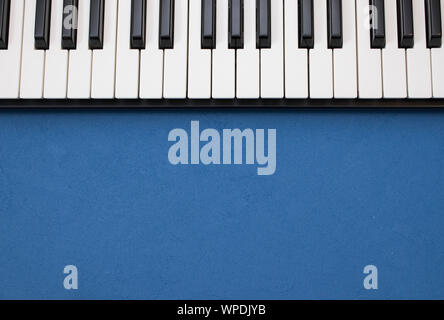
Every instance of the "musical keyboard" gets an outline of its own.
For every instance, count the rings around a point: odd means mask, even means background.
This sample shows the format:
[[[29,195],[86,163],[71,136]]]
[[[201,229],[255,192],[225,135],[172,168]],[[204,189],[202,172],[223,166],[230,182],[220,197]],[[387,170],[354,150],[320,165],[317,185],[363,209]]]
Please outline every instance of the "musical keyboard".
[[[119,105],[122,101],[139,106],[179,106],[183,105],[248,106],[352,105],[369,106],[441,106],[444,100],[444,50],[442,39],[444,1],[435,0],[0,0],[0,107],[27,106],[57,106],[61,104],[81,106],[96,105]]]

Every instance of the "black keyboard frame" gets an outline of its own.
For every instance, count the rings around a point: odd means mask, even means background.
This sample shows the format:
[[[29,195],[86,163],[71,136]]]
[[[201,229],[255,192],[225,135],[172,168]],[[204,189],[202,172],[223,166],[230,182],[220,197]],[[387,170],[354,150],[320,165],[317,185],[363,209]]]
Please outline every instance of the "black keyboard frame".
[[[192,108],[205,109],[221,108],[244,109],[256,108],[272,110],[278,108],[330,109],[334,108],[347,109],[373,108],[378,109],[419,108],[417,109],[434,108],[444,108],[444,99],[228,99],[226,100],[212,99],[115,99],[4,99],[0,101],[0,109],[120,109],[180,109],[184,110]]]

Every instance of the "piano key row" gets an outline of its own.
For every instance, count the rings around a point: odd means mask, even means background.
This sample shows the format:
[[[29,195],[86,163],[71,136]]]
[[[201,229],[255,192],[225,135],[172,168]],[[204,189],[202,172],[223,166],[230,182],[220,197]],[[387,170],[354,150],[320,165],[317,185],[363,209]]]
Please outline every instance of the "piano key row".
[[[330,0],[183,0],[179,1],[169,0],[82,0],[79,7],[79,0],[42,0],[16,1],[0,0],[0,50],[0,67],[11,76],[0,80],[0,98],[7,98],[207,98],[370,98],[419,98],[444,97],[444,77],[440,71],[444,64],[444,50],[442,46],[441,0],[360,0],[352,1]],[[368,28],[365,20],[370,18],[373,27]]]
[[[412,48],[414,43],[413,12],[413,5],[412,0],[397,0],[398,48]],[[132,49],[145,49],[146,25],[146,0],[131,0],[131,18],[130,45]],[[34,40],[36,49],[47,50],[49,46],[51,7],[51,0],[37,0],[36,5]],[[201,16],[195,19],[201,19],[201,49],[215,49],[216,39],[216,0],[201,0],[202,9]],[[425,7],[427,42],[427,48],[440,48],[442,43],[442,36],[440,0],[425,0]],[[243,49],[243,0],[228,0],[228,26],[229,30],[228,39],[230,49]],[[313,0],[297,0],[299,7],[299,48],[313,49],[314,41],[314,25]],[[270,0],[256,0],[256,48],[271,48],[271,5]],[[342,32],[342,0],[326,0],[327,6],[327,18],[328,48],[342,48],[343,41]],[[174,49],[174,0],[161,0],[160,4],[159,21],[160,25],[159,36],[159,49]],[[90,0],[89,49],[103,49],[104,14],[105,0]],[[371,14],[375,14],[374,22],[375,28],[370,28],[371,48],[385,49],[385,0],[369,0]],[[0,49],[7,49],[10,0],[0,0]],[[76,29],[69,24],[62,27],[62,49],[76,49]],[[78,9],[78,0],[63,0],[63,16],[65,20],[71,13],[70,7]],[[77,19],[73,14],[72,19]],[[59,11],[52,14],[60,14]]]

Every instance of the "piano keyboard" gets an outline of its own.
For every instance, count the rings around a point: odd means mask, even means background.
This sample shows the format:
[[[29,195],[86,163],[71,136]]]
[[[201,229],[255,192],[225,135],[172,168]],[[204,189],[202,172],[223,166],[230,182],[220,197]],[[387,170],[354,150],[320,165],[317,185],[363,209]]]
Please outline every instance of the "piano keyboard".
[[[285,104],[289,101],[319,99],[327,101],[341,100],[396,99],[426,99],[431,101],[444,98],[444,50],[442,39],[444,1],[434,0],[105,0],[0,0],[0,106],[9,105],[3,101],[22,99],[42,100],[48,102],[52,99],[106,99],[121,100],[136,99],[143,102],[177,99],[184,100],[265,101],[269,99],[278,100]]]

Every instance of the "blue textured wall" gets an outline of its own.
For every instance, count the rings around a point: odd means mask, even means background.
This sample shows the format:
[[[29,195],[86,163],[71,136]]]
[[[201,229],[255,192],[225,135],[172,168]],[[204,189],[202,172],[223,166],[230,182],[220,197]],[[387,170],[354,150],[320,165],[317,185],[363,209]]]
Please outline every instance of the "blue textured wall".
[[[398,298],[444,298],[444,110],[426,111],[235,111],[9,111],[0,111],[0,298],[118,298],[191,299]],[[168,132],[174,128],[189,128],[190,120],[200,120],[201,128],[277,128],[277,170],[274,176],[256,176],[256,166],[171,166],[168,161]],[[79,269],[79,291],[66,291],[63,287],[63,266],[74,263]],[[374,263],[379,269],[379,291],[363,290],[363,266]]]

